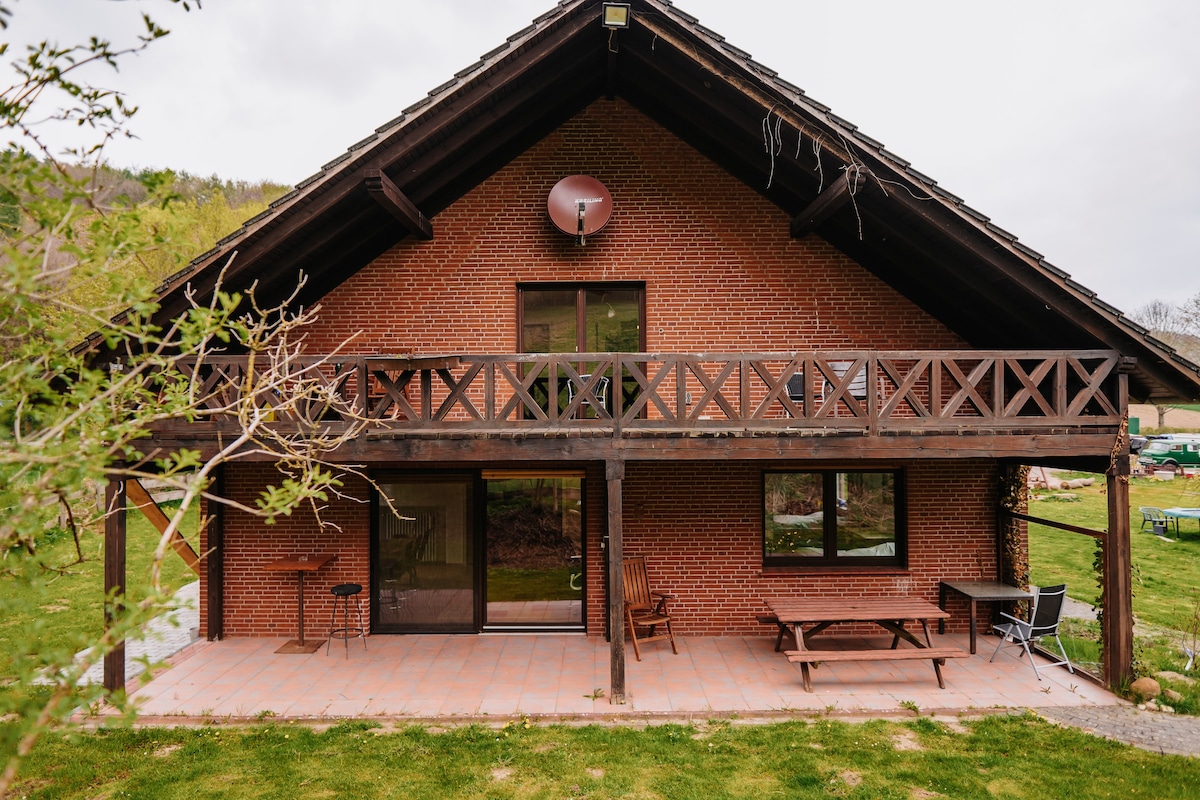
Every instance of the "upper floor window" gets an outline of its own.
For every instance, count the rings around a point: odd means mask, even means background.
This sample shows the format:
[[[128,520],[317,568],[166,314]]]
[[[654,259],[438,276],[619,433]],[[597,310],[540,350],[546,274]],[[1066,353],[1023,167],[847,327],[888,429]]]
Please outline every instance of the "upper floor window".
[[[527,353],[622,352],[640,352],[644,351],[645,283],[615,282],[611,283],[544,283],[519,285],[519,351]]]
[[[859,565],[902,566],[905,561],[906,539],[903,510],[903,484],[901,471],[862,471],[813,470],[789,472],[768,472],[764,474],[764,493],[763,548],[765,565]]]

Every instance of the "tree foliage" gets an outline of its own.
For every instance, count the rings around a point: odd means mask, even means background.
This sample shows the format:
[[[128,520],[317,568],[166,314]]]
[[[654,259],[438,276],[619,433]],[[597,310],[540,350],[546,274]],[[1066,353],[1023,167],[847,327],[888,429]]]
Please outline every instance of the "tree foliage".
[[[1190,361],[1200,364],[1200,292],[1185,301],[1177,304],[1157,299],[1138,308],[1130,315],[1133,320],[1149,329],[1153,336],[1173,348]],[[1165,415],[1168,410],[1178,406],[1167,404],[1155,404],[1158,429],[1165,427]]]
[[[74,646],[52,649],[42,643],[36,626],[0,636],[0,675],[14,676],[0,691],[0,799],[7,794],[23,758],[46,731],[65,724],[78,711],[104,702],[131,714],[126,696],[78,683],[85,671],[171,604],[158,582],[158,568],[185,513],[202,498],[225,503],[207,492],[209,478],[221,463],[249,454],[274,458],[289,478],[245,510],[269,521],[303,503],[317,507],[340,492],[342,472],[326,458],[362,424],[347,410],[348,425],[337,435],[315,430],[299,436],[274,429],[272,422],[314,405],[325,407],[340,401],[316,374],[322,364],[300,358],[304,329],[317,309],[291,314],[285,305],[260,309],[251,290],[189,297],[191,309],[165,326],[156,323],[156,286],[248,216],[260,210],[282,187],[256,186],[156,171],[118,171],[103,166],[104,143],[124,134],[136,109],[119,93],[101,88],[103,72],[168,34],[144,14],[144,29],[128,47],[97,38],[63,47],[47,38],[14,62],[15,82],[0,94],[0,120],[10,141],[0,160],[0,620],[16,609],[28,612],[51,602],[54,582],[99,549],[90,545],[111,508],[96,508],[96,489],[114,481],[153,476],[172,481],[186,492],[156,550],[148,595],[135,604],[117,592],[106,598],[107,623],[99,619],[86,656],[77,660]],[[168,420],[193,419],[218,413],[239,421],[239,429],[214,456],[184,450],[144,453],[144,443],[154,425]],[[201,361],[232,346],[255,358],[255,371],[232,395],[215,404],[180,364]],[[42,545],[56,524],[74,540],[69,557],[53,559]],[[53,126],[65,126],[91,137],[58,154],[49,143]],[[0,0],[0,25],[12,13]],[[159,0],[197,7],[195,0]]]

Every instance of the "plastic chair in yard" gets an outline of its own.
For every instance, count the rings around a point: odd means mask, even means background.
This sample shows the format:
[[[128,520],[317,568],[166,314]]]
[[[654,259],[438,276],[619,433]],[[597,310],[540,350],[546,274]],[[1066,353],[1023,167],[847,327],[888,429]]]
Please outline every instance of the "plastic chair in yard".
[[[1170,520],[1165,515],[1161,508],[1154,507],[1138,507],[1143,517],[1140,530],[1144,530],[1147,524],[1151,525],[1152,532],[1162,535],[1166,533],[1168,529]],[[1178,535],[1178,520],[1176,519],[1176,529]]]
[[[1020,645],[1031,664],[1039,681],[1041,677],[1038,667],[1031,654],[1030,643],[1036,643],[1043,638],[1052,637],[1056,643],[1063,660],[1053,662],[1047,666],[1065,665],[1073,675],[1074,672],[1058,635],[1058,629],[1065,603],[1066,584],[1039,588],[1034,598],[1031,623],[1021,620],[1006,613],[1000,614],[1010,622],[993,625],[994,632],[1002,638],[989,661],[993,661],[1003,645],[1011,639],[1012,643]]]

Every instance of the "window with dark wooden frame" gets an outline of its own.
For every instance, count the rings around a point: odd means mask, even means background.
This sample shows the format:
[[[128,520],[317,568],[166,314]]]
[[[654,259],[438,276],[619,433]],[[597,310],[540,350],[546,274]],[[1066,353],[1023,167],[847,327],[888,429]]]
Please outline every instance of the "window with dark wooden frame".
[[[763,566],[904,566],[906,558],[906,533],[903,471],[899,470],[876,471],[860,470],[807,470],[803,471],[770,471],[763,474]]]
[[[519,351],[526,353],[618,352],[641,352],[644,347],[645,313],[645,284],[638,282],[612,282],[608,283],[541,283],[519,284]]]

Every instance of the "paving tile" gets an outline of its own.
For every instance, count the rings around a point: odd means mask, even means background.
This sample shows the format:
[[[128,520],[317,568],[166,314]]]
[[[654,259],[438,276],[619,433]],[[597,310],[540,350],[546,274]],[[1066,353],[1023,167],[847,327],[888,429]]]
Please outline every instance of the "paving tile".
[[[627,705],[609,703],[610,650],[602,638],[578,636],[487,636],[371,636],[366,651],[351,649],[351,657],[275,654],[282,640],[246,639],[196,643],[173,660],[174,665],[132,693],[146,715],[165,716],[215,714],[250,717],[267,709],[279,716],[316,717],[399,715],[416,717],[533,714],[560,715],[779,711],[870,710],[893,712],[907,701],[923,708],[1089,707],[1121,704],[1112,694],[1060,668],[1047,668],[1040,683],[1025,660],[999,657],[991,664],[986,646],[975,657],[951,660],[943,668],[947,689],[940,689],[928,662],[829,662],[812,671],[814,692],[804,692],[800,669],[773,651],[774,637],[688,637],[679,639],[679,656],[653,642],[637,663],[627,647]],[[937,642],[965,647],[967,637],[948,635]]]

